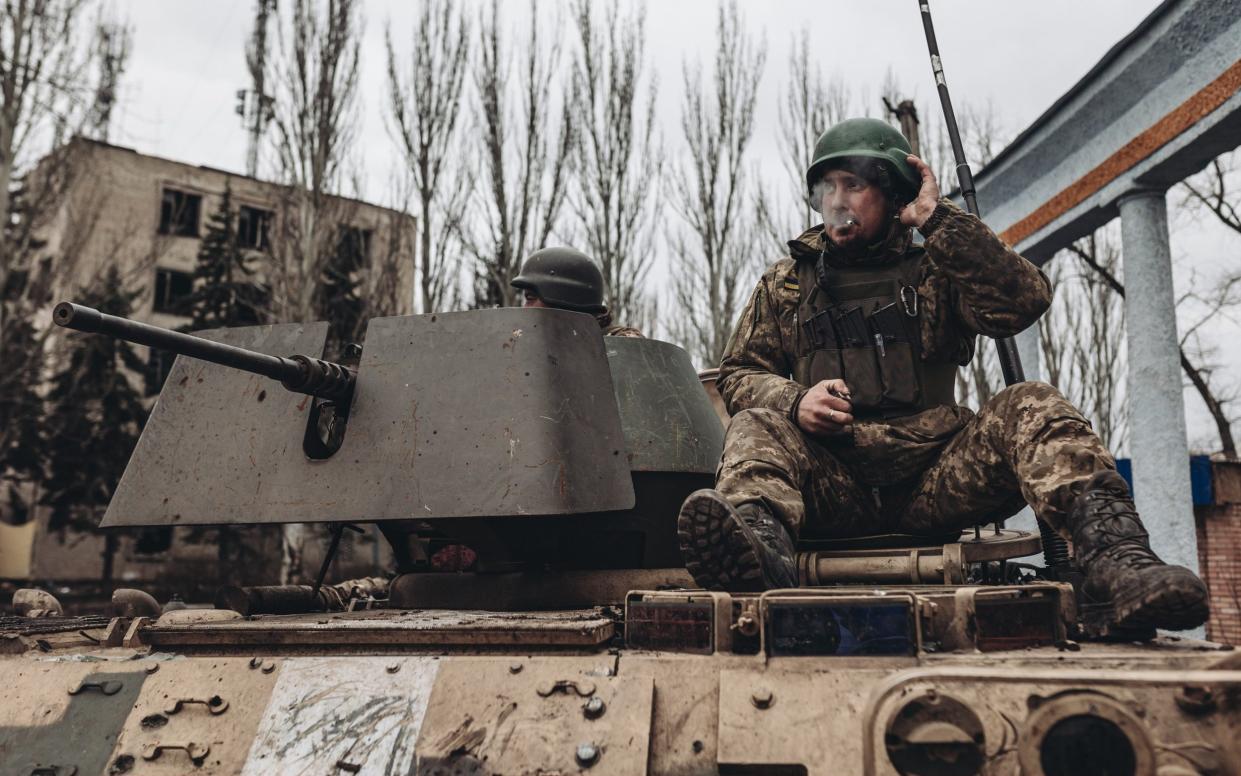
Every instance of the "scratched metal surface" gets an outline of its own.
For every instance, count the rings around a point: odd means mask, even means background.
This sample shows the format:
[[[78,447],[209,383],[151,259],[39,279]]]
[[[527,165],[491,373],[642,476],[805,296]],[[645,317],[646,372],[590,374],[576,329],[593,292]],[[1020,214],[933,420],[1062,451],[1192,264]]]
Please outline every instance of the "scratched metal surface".
[[[616,675],[615,669],[599,671],[598,659],[560,659],[518,658],[505,660],[446,659],[440,669],[419,740],[415,775],[430,776],[449,774],[604,774],[610,776],[639,776],[648,773],[654,701],[654,678],[650,675]],[[590,700],[598,704],[596,713],[587,712]],[[708,769],[701,767],[681,773],[705,773]],[[583,746],[588,748],[588,759],[582,759]]]
[[[230,646],[291,644],[332,645],[427,645],[596,646],[609,640],[615,632],[615,622],[597,609],[511,613],[503,612],[442,610],[376,610],[352,613],[260,616],[214,623],[198,623],[183,625],[154,623],[143,630],[143,639],[159,648],[211,645]]]
[[[359,376],[358,394],[343,448],[329,463],[350,465],[357,499],[375,504],[371,510],[377,518],[547,515],[627,509],[634,505],[634,494],[609,370],[597,324],[591,316],[558,310],[509,308],[441,314],[374,319],[369,324]]]
[[[271,380],[180,357],[105,517],[104,526],[352,521],[449,517],[546,515],[623,510],[634,506],[634,494],[607,358],[593,317],[564,311],[508,309],[374,319],[369,323],[352,412],[341,449],[328,460],[312,461],[301,451],[309,400],[286,392]],[[254,327],[215,333],[219,340],[273,354],[322,353],[325,324]]]
[[[623,428],[628,459],[632,471],[655,472],[679,472],[713,474],[722,452],[723,428],[686,352],[676,345],[652,339],[609,337],[604,339]]]
[[[295,658],[282,661],[278,678],[242,772],[243,776],[306,776],[330,773],[354,773],[363,776],[402,776],[411,772],[416,744],[439,667],[437,657],[348,658]]]
[[[301,449],[310,402],[309,397],[288,392],[272,379],[178,356],[104,518],[102,526],[267,522],[274,516],[293,512],[282,504],[299,501],[299,474],[308,464]],[[246,327],[202,332],[199,336],[273,355],[322,354],[328,328],[326,323]]]

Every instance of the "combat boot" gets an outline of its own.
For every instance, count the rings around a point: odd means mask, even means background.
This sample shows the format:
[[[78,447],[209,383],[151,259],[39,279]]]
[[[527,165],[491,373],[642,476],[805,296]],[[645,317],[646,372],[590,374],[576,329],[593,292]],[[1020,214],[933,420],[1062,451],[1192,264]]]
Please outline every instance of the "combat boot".
[[[747,503],[735,508],[717,490],[703,489],[690,494],[681,508],[677,522],[679,545],[687,569],[701,588],[737,592],[754,592],[772,589],[796,587],[798,580],[793,542],[787,530],[761,503]]]
[[[1085,574],[1083,585],[1083,625],[1088,635],[1122,637],[1128,633],[1150,632],[1154,629],[1185,630],[1202,625],[1208,617],[1207,591],[1203,582],[1189,569],[1165,564],[1150,548],[1149,537],[1138,516],[1126,482],[1116,471],[1107,470],[1094,475],[1074,502],[1068,516],[1068,523],[1077,558]]]

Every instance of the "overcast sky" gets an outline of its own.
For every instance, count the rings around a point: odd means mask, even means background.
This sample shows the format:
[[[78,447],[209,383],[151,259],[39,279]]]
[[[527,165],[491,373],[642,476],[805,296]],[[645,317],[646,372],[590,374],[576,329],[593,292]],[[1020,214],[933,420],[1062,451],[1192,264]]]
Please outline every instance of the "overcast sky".
[[[243,50],[252,19],[253,0],[112,0],[121,16],[129,18],[135,33],[111,141],[146,153],[235,171],[243,171],[247,137],[234,110],[236,90],[248,87]],[[1038,2],[931,0],[949,87],[958,106],[992,104],[1005,137],[1014,137],[1087,72],[1104,53],[1158,5],[1157,0],[1042,0]],[[767,41],[768,55],[760,92],[759,119],[753,157],[768,179],[785,174],[776,152],[777,102],[793,34],[810,29],[812,48],[825,73],[840,76],[877,111],[880,85],[889,70],[921,106],[933,107],[934,90],[917,4],[911,0],[740,0],[749,28]],[[669,153],[678,153],[682,63],[701,60],[708,65],[713,46],[717,0],[660,0],[647,4],[648,58],[659,85],[659,121]],[[364,195],[382,203],[395,157],[384,123],[384,29],[390,23],[399,49],[407,49],[416,0],[367,0],[362,57],[362,125],[356,152],[363,165]],[[1202,224],[1177,222],[1172,247],[1182,266],[1226,254],[1236,267],[1237,239]],[[1233,376],[1241,375],[1241,328],[1224,322],[1211,335]],[[1195,394],[1186,393],[1191,442],[1214,446],[1214,431]],[[527,0],[502,0],[507,15],[516,25],[525,17]]]
[[[234,170],[244,169],[246,136],[234,109],[236,91],[248,85],[243,49],[251,25],[253,0],[132,0],[115,5],[136,29],[113,141],[147,153]],[[1155,0],[1046,0],[1034,3],[937,0],[932,7],[949,83],[958,104],[981,104],[991,100],[1010,135],[1025,127],[1089,69],[1105,52],[1158,4]],[[917,5],[911,0],[741,0],[740,7],[754,33],[765,38],[769,52],[761,90],[759,129],[754,150],[758,159],[773,153],[778,88],[784,79],[791,36],[809,28],[816,54],[826,73],[835,73],[877,104],[879,86],[888,70],[921,101],[935,94]],[[674,149],[677,138],[682,64],[711,56],[717,0],[663,0],[646,5],[651,67],[658,78],[664,135]],[[390,23],[399,48],[412,26],[416,0],[368,0],[362,60],[363,124],[360,143],[370,197],[382,198],[393,155],[384,125],[384,27]],[[504,0],[505,11],[515,23],[526,13],[527,0]]]

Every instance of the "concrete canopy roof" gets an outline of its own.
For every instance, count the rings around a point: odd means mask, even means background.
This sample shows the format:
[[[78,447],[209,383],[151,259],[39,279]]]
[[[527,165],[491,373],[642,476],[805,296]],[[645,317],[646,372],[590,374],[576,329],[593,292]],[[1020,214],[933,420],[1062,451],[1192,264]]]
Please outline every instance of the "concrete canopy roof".
[[[1118,196],[1138,187],[1166,188],[1205,167],[1213,158],[1241,144],[1241,5],[1233,0],[1167,0],[1106,54],[1095,67],[975,176],[980,211],[993,229],[1030,259],[1043,263],[1057,251],[1116,217]]]

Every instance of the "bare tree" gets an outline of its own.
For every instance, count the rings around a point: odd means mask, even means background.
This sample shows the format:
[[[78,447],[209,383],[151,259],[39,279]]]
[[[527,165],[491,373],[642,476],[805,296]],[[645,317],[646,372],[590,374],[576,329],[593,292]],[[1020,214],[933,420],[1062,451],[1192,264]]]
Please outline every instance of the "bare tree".
[[[481,182],[472,199],[470,224],[464,225],[461,234],[468,253],[475,259],[475,306],[513,305],[519,294],[508,285],[528,253],[546,246],[559,223],[571,175],[572,121],[561,100],[554,100],[553,87],[560,69],[561,48],[556,34],[547,43],[542,36],[537,0],[530,1],[529,30],[518,53],[518,74],[516,86],[509,81],[510,52],[505,38],[498,0],[491,1],[480,26],[480,44],[474,68],[475,101],[472,106],[474,125],[480,141]]]
[[[417,286],[413,293],[415,309],[427,313],[441,310],[454,291],[457,270],[455,244],[465,212],[466,177],[459,172],[463,163],[459,125],[470,48],[470,31],[463,7],[454,0],[429,0],[423,3],[413,33],[413,50],[407,78],[403,78],[389,29],[386,34],[391,131],[411,176],[418,215]]]
[[[1219,222],[1237,234],[1241,234],[1241,196],[1231,190],[1230,184],[1241,171],[1241,152],[1233,151],[1216,158],[1205,170],[1197,175],[1187,179],[1180,184],[1187,195],[1184,204],[1201,206],[1214,215]]]
[[[112,111],[116,102],[120,80],[128,60],[133,30],[129,23],[106,17],[102,11],[95,26],[95,62],[98,69],[97,83],[88,121],[88,129],[95,138],[107,142],[112,124]]]
[[[356,329],[350,341],[360,342],[370,320],[379,317],[407,314],[416,308],[417,301],[409,298],[418,238],[418,223],[408,210],[411,193],[411,176],[402,168],[390,172],[389,189],[386,199],[392,206],[370,222],[372,237],[368,265],[358,278],[358,290],[360,303]],[[439,309],[452,309],[459,301],[459,284],[451,282],[446,285],[453,291],[443,297],[443,306]]]
[[[734,1],[721,5],[717,21],[717,41],[711,89],[704,88],[701,66],[684,66],[685,95],[682,111],[682,132],[688,148],[675,168],[671,185],[673,207],[685,224],[672,238],[676,271],[673,294],[677,317],[672,325],[681,342],[704,364],[719,363],[749,283],[766,256],[753,254],[758,228],[747,201],[746,154],[753,136],[757,91],[766,58],[766,45],[750,37]]]
[[[1219,276],[1208,281],[1210,290],[1204,293],[1198,289],[1201,283],[1190,282],[1191,292],[1182,297],[1183,306],[1196,308],[1199,320],[1187,327],[1181,344],[1197,367],[1196,372],[1186,371],[1188,377],[1202,398],[1217,428],[1224,454],[1235,459],[1231,435],[1232,415],[1228,409],[1237,399],[1237,385],[1219,385],[1224,378],[1219,364],[1214,360],[1216,350],[1208,344],[1203,335],[1210,325],[1224,318],[1237,322],[1232,316],[1241,269],[1234,266],[1225,267]],[[1237,192],[1241,169],[1241,151],[1234,150],[1218,157],[1202,172],[1183,181],[1180,188],[1187,194],[1181,204],[1182,209],[1194,216],[1206,211],[1214,221],[1235,234],[1241,235],[1241,196]],[[1197,280],[1198,272],[1193,272],[1191,281]]]
[[[1069,373],[1070,346],[1063,332],[1071,330],[1077,326],[1077,305],[1066,304],[1068,296],[1064,254],[1059,254],[1041,267],[1049,282],[1053,300],[1051,308],[1037,321],[1043,380],[1067,395],[1067,384]]]
[[[60,294],[77,291],[84,278],[99,274],[102,268],[117,263],[117,257],[132,254],[137,236],[147,237],[147,230],[128,218],[110,220],[105,231],[99,229],[108,199],[114,195],[109,181],[94,164],[93,143],[80,137],[51,151],[21,177],[11,193],[9,219],[2,236],[17,258],[0,299],[11,321],[0,340],[0,462],[0,481],[8,483],[7,494],[0,495],[0,507],[7,501],[9,519],[19,521],[33,516],[28,507],[40,501],[46,459],[51,449],[46,439],[31,433],[35,428],[45,428],[43,390],[47,379],[65,355],[57,329],[36,314]],[[141,281],[130,274],[123,279],[131,288],[141,288]]]
[[[353,266],[328,274],[334,259],[364,255],[362,235],[356,230],[345,230],[354,203],[336,196],[347,179],[348,154],[358,126],[358,97],[360,13],[354,0],[327,0],[324,10],[313,0],[294,0],[278,21],[277,48],[264,80],[271,89],[273,139],[279,181],[285,185],[269,259],[268,277],[272,285],[272,301],[277,320],[308,321],[318,317],[324,304],[325,285],[348,294]],[[284,528],[281,582],[296,581],[301,573],[306,532],[304,525],[290,524]]]
[[[998,359],[993,348],[983,346],[976,348],[974,356],[968,364],[957,371],[956,378],[957,395],[958,401],[962,404],[976,408],[980,407],[992,398],[1002,387],[1002,379],[998,378],[999,368]]]
[[[814,146],[819,136],[833,125],[852,116],[855,109],[851,91],[842,79],[834,76],[825,78],[819,65],[811,56],[808,31],[804,31],[793,37],[789,55],[790,78],[787,90],[781,90],[777,137],[787,188],[780,186],[771,191],[761,184],[755,198],[755,207],[761,229],[776,250],[782,250],[786,240],[815,223],[818,217],[806,192],[804,175],[813,161]],[[788,191],[787,204],[781,195],[780,191]]]
[[[0,211],[8,224],[12,217],[12,194],[16,178],[36,157],[61,144],[74,129],[88,100],[80,84],[89,60],[89,49],[79,46],[79,24],[88,0],[7,0],[0,8]],[[0,242],[0,290],[8,287],[10,273],[23,258],[20,246],[13,243],[8,229]],[[3,337],[6,305],[0,303],[0,337]]]
[[[1237,451],[1226,409],[1232,397],[1219,395],[1211,383],[1213,368],[1194,363],[1187,353],[1186,343],[1196,335],[1204,323],[1240,301],[1241,281],[1240,277],[1229,281],[1208,297],[1195,297],[1207,307],[1207,312],[1187,328],[1182,337],[1179,348],[1180,362],[1183,372],[1203,400],[1216,423],[1223,455],[1230,459],[1235,459]],[[1125,294],[1124,286],[1116,276],[1114,269],[1087,250],[1079,250],[1080,245],[1074,248],[1074,254],[1088,267],[1118,296],[1123,298]],[[1192,292],[1178,300],[1178,306],[1183,307],[1187,299],[1194,296]]]
[[[1077,385],[1077,395],[1073,397],[1075,405],[1091,419],[1097,433],[1108,448],[1117,449],[1123,444],[1127,422],[1127,406],[1122,400],[1125,365],[1123,340],[1124,314],[1121,298],[1097,272],[1084,272],[1077,275],[1079,306],[1082,311],[1077,323],[1067,330],[1073,340],[1073,352],[1071,381]],[[1087,266],[1097,265],[1113,275],[1120,264],[1120,250],[1112,234],[1104,229],[1071,245],[1070,252]]]
[[[1039,320],[1040,343],[1047,382],[1056,387],[1090,419],[1096,432],[1109,449],[1120,450],[1125,446],[1127,418],[1123,378],[1125,367],[1123,335],[1124,318],[1121,298],[1094,267],[1099,267],[1113,276],[1120,264],[1120,253],[1114,231],[1105,228],[1075,243],[1044,267],[1054,291],[1052,308]]]
[[[316,297],[323,268],[339,245],[338,226],[347,219],[340,209],[350,206],[337,195],[346,181],[348,153],[356,134],[359,119],[357,98],[359,66],[360,15],[355,0],[327,0],[325,12],[319,13],[313,0],[295,0],[279,28],[277,54],[267,81],[272,87],[274,140],[279,179],[286,187],[273,247],[273,300],[278,318],[288,321],[306,321],[316,317]]]
[[[64,198],[80,170],[67,139],[81,128],[92,98],[84,77],[91,61],[91,46],[79,37],[82,20],[89,14],[89,0],[10,0],[0,5],[0,213],[5,217],[0,232],[0,416],[0,476],[9,486],[2,495],[14,519],[29,518],[29,507],[38,502],[42,449],[37,430],[42,413],[42,394],[38,388],[46,375],[49,327],[36,324],[33,311],[47,303],[55,287],[72,277],[78,257],[64,245],[48,247],[45,236],[49,223],[63,217],[66,235],[96,210],[83,201],[80,208],[64,207]]]
[[[642,84],[646,42],[644,13],[623,17],[617,4],[609,4],[599,18],[588,0],[576,0],[572,8],[579,46],[572,61],[572,102],[578,109],[572,146],[575,174],[570,204],[586,250],[600,263],[607,285],[607,303],[616,320],[641,327],[650,324],[651,307],[642,290],[652,263],[654,235],[658,218],[658,173],[662,163],[662,150],[655,135],[655,109],[656,85],[653,78]]]
[[[247,174],[252,177],[258,175],[260,146],[267,125],[271,118],[272,101],[267,89],[269,40],[268,27],[271,15],[275,10],[275,0],[256,0],[254,23],[251,36],[246,46],[246,62],[251,81],[251,89],[240,94],[241,103],[238,108],[249,135],[246,168]]]
[[[945,193],[957,188],[956,162],[938,98],[922,103],[910,98],[893,70],[886,72],[880,92],[886,118],[900,129],[910,141],[914,152],[930,166]],[[967,161],[975,173],[990,162],[1007,143],[1008,132],[992,102],[988,101],[980,105],[967,103],[957,106],[958,126]]]

